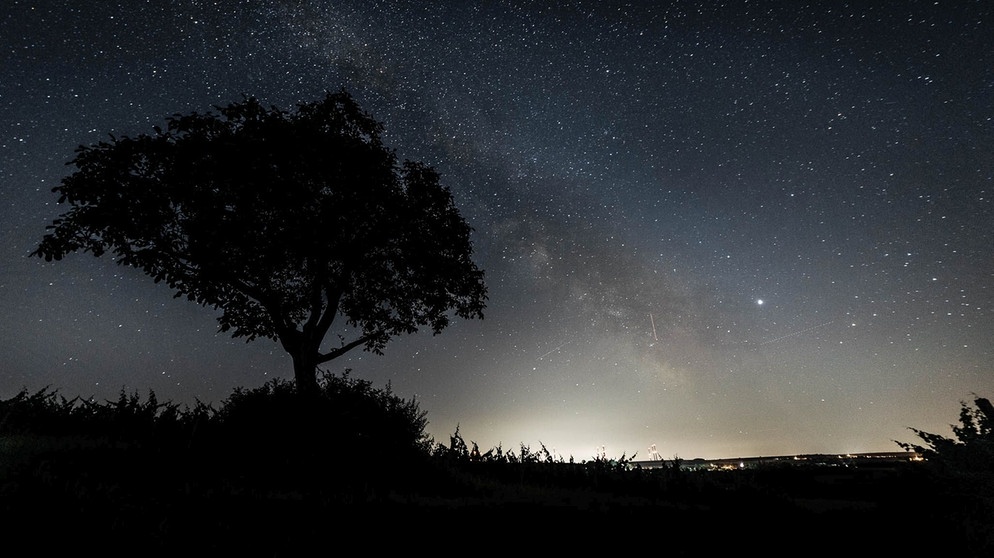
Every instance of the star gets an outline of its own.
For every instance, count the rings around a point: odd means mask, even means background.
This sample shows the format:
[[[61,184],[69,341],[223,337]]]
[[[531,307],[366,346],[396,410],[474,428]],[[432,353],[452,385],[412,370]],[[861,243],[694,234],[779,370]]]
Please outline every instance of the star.
[[[352,368],[357,376],[422,403],[433,439],[448,440],[456,426],[483,448],[541,442],[582,460],[602,445],[631,454],[660,439],[658,453],[702,458],[891,450],[908,425],[934,432],[955,421],[960,401],[976,393],[994,397],[994,310],[991,178],[994,57],[989,2],[817,3],[800,12],[772,0],[734,3],[685,15],[680,2],[536,2],[505,0],[474,9],[457,0],[350,2],[256,0],[232,11],[193,9],[201,3],[114,3],[113,9],[77,11],[70,2],[10,3],[0,21],[5,73],[0,83],[0,234],[0,399],[50,385],[68,397],[115,399],[122,387],[180,403],[219,402],[236,386],[251,388],[293,369],[277,343],[217,336],[215,316],[133,270],[81,253],[52,264],[25,258],[61,211],[50,189],[66,175],[75,148],[115,135],[149,133],[171,113],[207,112],[248,95],[285,110],[345,87],[385,129],[384,139],[400,158],[432,164],[473,230],[475,261],[485,271],[490,297],[484,321],[453,320],[445,332],[398,338],[380,356],[359,351],[327,368],[334,374]],[[811,405],[828,377],[835,391],[813,415]],[[859,331],[843,327],[850,312],[865,312]]]

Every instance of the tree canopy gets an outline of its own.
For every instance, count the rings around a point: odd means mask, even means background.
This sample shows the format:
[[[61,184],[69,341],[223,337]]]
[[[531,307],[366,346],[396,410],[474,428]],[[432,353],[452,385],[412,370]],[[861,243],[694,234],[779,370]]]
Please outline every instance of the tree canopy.
[[[974,396],[974,408],[962,401],[959,418],[960,422],[959,426],[951,425],[955,439],[914,428],[910,428],[924,443],[924,445],[904,442],[897,442],[905,450],[917,452],[927,459],[936,463],[947,472],[955,474],[970,474],[981,472],[989,477],[994,474],[994,407],[988,398]]]
[[[209,112],[168,117],[166,129],[79,147],[71,163],[77,169],[52,190],[69,209],[54,221],[33,255],[56,261],[73,252],[112,253],[117,264],[136,267],[192,301],[220,310],[220,330],[251,340],[260,337],[278,340],[292,358],[298,390],[316,389],[316,367],[359,346],[379,354],[391,337],[428,328],[437,334],[449,324],[451,313],[462,318],[481,318],[487,296],[482,273],[472,260],[471,228],[457,210],[451,193],[434,169],[420,162],[401,161],[381,140],[382,127],[343,90],[288,112],[247,98]],[[352,337],[342,335],[334,348],[322,348],[325,336],[340,317]]]

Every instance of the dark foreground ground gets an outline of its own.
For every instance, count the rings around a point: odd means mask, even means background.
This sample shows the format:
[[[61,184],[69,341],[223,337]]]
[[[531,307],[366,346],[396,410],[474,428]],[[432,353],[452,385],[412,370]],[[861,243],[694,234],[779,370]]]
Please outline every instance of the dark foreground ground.
[[[940,549],[947,556],[992,556],[989,502],[933,480],[917,463],[880,470],[775,467],[741,471],[644,470],[609,461],[579,463],[475,461],[441,453],[372,462],[332,455],[281,455],[252,446],[190,449],[145,447],[83,439],[7,438],[0,443],[2,526],[5,542],[20,541],[47,551],[97,549],[103,554],[296,556],[307,553],[408,552],[477,553],[490,548],[515,554],[596,550],[686,556],[711,556],[736,552],[786,554],[872,556]]]
[[[0,541],[3,555],[264,556],[421,554],[438,555],[509,555],[618,553],[679,556],[794,555],[817,556],[994,556],[994,474],[986,461],[963,470],[944,470],[929,462],[892,463],[885,467],[770,464],[733,471],[702,471],[674,465],[649,470],[627,460],[564,461],[523,446],[516,452],[493,448],[483,453],[455,432],[446,446],[424,437],[426,417],[416,404],[346,375],[325,377],[321,394],[302,399],[287,382],[274,381],[253,390],[238,390],[217,409],[201,405],[189,410],[123,393],[117,402],[70,401],[50,391],[24,392],[0,402]]]

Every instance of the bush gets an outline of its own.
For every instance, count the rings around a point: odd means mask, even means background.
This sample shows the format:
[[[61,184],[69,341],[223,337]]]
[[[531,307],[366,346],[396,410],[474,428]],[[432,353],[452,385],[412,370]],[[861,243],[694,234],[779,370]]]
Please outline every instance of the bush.
[[[424,432],[427,425],[426,413],[420,410],[416,401],[407,401],[393,394],[389,385],[384,389],[374,388],[368,380],[354,379],[347,370],[341,377],[325,373],[319,382],[320,390],[315,396],[300,395],[292,382],[275,379],[255,389],[238,388],[224,401],[218,414],[219,434],[236,443],[291,445],[342,455],[377,457],[404,456],[427,451],[430,441]]]
[[[980,555],[992,555],[994,551],[994,407],[988,399],[975,395],[973,407],[962,401],[958,426],[952,425],[954,439],[913,428],[910,428],[925,444],[897,442],[905,450],[918,452],[927,462],[927,474],[918,487],[916,503],[937,522],[952,526],[958,537],[968,548],[977,549]]]
[[[958,476],[994,473],[994,407],[988,399],[980,397],[974,397],[975,408],[971,408],[966,402],[961,402],[960,426],[952,426],[955,439],[911,428],[920,439],[924,441],[925,445],[897,442],[905,450],[918,452],[924,458],[940,468],[945,473]]]
[[[210,406],[198,402],[194,408],[183,408],[173,403],[159,403],[154,393],[150,391],[145,401],[135,392],[129,395],[122,388],[118,400],[101,402],[77,397],[70,399],[47,387],[32,393],[24,389],[9,399],[0,401],[0,436],[37,436],[86,438],[139,445],[154,443],[161,444],[167,439],[188,439],[199,426],[213,419],[215,412]]]
[[[199,402],[193,408],[159,402],[151,391],[146,399],[122,391],[117,401],[67,399],[48,387],[33,393],[24,390],[0,403],[0,434],[7,468],[19,464],[27,469],[40,460],[68,461],[77,458],[80,448],[128,451],[130,456],[156,463],[168,462],[197,477],[237,485],[278,486],[280,490],[308,490],[309,485],[369,485],[389,470],[417,470],[417,464],[427,457],[432,441],[425,435],[426,415],[415,401],[407,401],[393,394],[389,385],[384,389],[375,389],[369,381],[351,378],[348,371],[340,376],[323,374],[318,394],[299,395],[292,382],[275,379],[255,389],[237,388],[217,409]]]

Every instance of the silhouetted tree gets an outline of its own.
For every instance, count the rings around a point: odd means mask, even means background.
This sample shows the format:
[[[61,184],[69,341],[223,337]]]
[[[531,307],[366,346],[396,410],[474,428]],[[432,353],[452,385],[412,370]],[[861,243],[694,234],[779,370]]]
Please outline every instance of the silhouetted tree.
[[[77,169],[52,190],[71,208],[55,221],[32,255],[55,261],[78,249],[99,256],[110,251],[119,264],[136,267],[192,301],[221,310],[219,329],[250,340],[261,337],[278,340],[292,358],[296,385],[299,392],[317,391],[316,367],[358,347],[380,354],[390,337],[427,327],[437,334],[448,325],[451,313],[463,318],[481,318],[487,296],[482,273],[472,261],[471,230],[433,169],[419,162],[402,162],[381,142],[382,127],[344,91],[286,112],[249,98],[205,114],[173,115],[165,130],[79,147],[71,163]],[[339,317],[344,319],[337,346],[324,350],[323,341]]]
[[[994,556],[994,405],[986,398],[975,396],[972,407],[965,402],[961,403],[960,424],[952,426],[954,438],[910,428],[925,444],[896,442],[906,450],[919,452],[928,463],[926,483],[916,484],[916,504],[932,514],[929,519],[937,525],[948,525],[956,535],[943,540],[944,549],[952,555]],[[950,543],[960,544],[965,552],[956,552]],[[933,541],[938,538],[930,532]]]
[[[906,450],[918,452],[925,458],[950,472],[959,474],[981,472],[989,475],[994,474],[994,407],[988,399],[979,396],[974,399],[975,409],[964,402],[961,405],[960,426],[951,426],[955,439],[913,428],[910,428],[926,445],[896,442]]]

